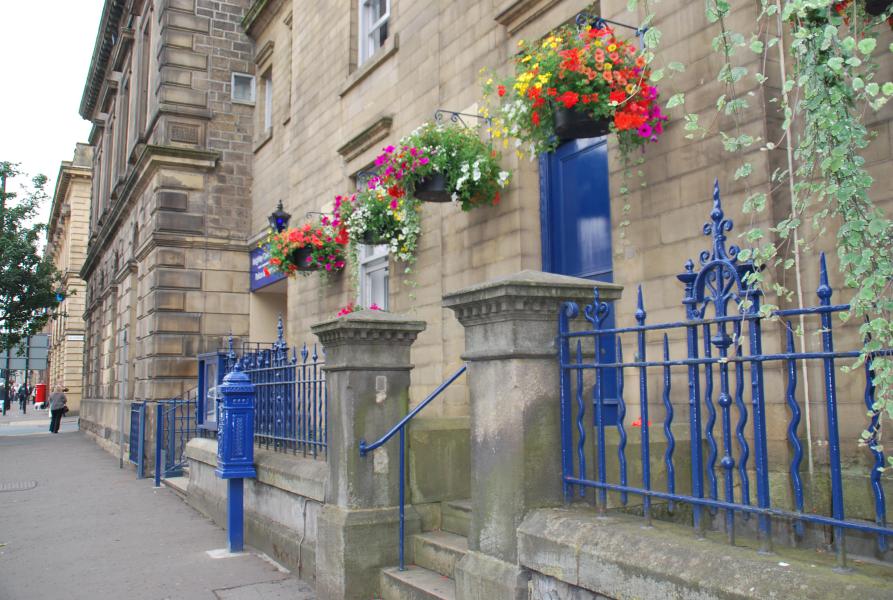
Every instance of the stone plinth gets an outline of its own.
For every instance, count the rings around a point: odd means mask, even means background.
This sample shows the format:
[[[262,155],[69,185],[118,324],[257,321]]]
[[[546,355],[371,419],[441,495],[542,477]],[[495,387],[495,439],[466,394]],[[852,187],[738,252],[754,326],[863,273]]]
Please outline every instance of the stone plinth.
[[[444,296],[443,305],[453,310],[465,329],[466,349],[463,357],[469,364],[467,376],[471,399],[471,469],[472,517],[469,544],[470,553],[457,566],[457,590],[462,598],[526,598],[526,576],[517,562],[517,529],[528,510],[562,504],[561,455],[558,396],[559,392],[556,337],[560,303],[569,300],[584,304],[592,301],[594,287],[598,287],[603,301],[619,298],[621,286],[535,271],[524,271],[511,276]]]
[[[318,520],[317,590],[321,598],[370,598],[378,594],[379,568],[397,564],[399,464],[399,439],[395,438],[362,458],[357,446],[362,438],[371,443],[383,435],[407,413],[410,378],[410,349],[418,334],[425,329],[425,323],[385,312],[361,311],[312,327],[325,349],[328,402],[328,486],[325,506]],[[407,516],[407,533],[418,529],[418,517],[411,510]]]

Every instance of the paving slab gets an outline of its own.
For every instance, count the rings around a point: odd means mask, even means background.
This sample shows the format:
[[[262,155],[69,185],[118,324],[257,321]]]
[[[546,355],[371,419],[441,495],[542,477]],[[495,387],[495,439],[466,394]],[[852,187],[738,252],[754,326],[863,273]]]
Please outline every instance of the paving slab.
[[[214,560],[206,551],[226,547],[225,532],[180,500],[175,492],[167,488],[153,489],[151,479],[136,480],[133,468],[118,469],[116,458],[105,452],[79,432],[54,434],[12,435],[5,432],[26,426],[0,425],[0,485],[8,482],[10,491],[0,491],[0,600],[41,600],[49,598],[82,599],[248,600],[261,597],[313,600],[314,589],[251,551],[242,556]]]

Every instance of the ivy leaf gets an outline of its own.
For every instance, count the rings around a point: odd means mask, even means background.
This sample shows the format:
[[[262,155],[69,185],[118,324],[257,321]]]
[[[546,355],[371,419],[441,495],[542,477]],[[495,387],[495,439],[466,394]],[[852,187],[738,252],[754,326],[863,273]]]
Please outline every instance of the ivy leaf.
[[[651,73],[650,80],[650,81],[655,82],[655,83],[660,81],[664,76],[664,69],[657,69]]]
[[[737,169],[734,175],[734,179],[737,180],[744,178],[748,176],[752,173],[752,163],[745,163]]]
[[[836,56],[828,59],[827,63],[828,67],[837,72],[841,71],[843,66],[843,58]]]
[[[750,50],[756,54],[762,54],[764,49],[764,45],[762,41],[757,39],[753,39],[750,44]]]
[[[685,66],[682,62],[673,61],[667,65],[669,69],[678,72],[685,72]]]
[[[880,88],[879,84],[875,82],[870,82],[872,83],[867,84],[865,88],[866,93],[872,96],[876,96],[879,92]]]
[[[871,54],[874,50],[876,46],[876,39],[872,38],[865,38],[858,42],[858,48],[861,53],[865,55]]]
[[[882,87],[882,90],[884,94],[888,96],[893,95],[893,82],[885,82]]]
[[[863,89],[865,86],[864,80],[863,80],[859,77],[857,77],[853,79],[852,84],[853,89],[858,91],[859,90]]]
[[[684,104],[685,100],[685,93],[677,93],[670,97],[666,105],[668,109],[670,109]]]

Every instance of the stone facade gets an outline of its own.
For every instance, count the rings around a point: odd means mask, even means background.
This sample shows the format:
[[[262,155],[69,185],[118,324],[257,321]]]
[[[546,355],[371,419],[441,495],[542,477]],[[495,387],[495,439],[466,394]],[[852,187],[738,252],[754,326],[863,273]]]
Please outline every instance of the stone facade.
[[[507,74],[518,39],[537,39],[592,3],[574,0],[415,2],[391,0],[388,41],[367,61],[357,66],[357,3],[320,3],[294,12],[288,0],[257,0],[242,25],[254,42],[257,67],[273,75],[273,131],[257,138],[254,148],[251,231],[259,240],[275,201],[283,199],[294,223],[303,221],[307,212],[328,210],[335,195],[352,191],[356,175],[370,165],[382,146],[392,143],[433,117],[436,108],[475,112],[480,103],[479,68]],[[785,147],[746,156],[755,165],[746,187],[732,175],[743,158],[725,153],[716,127],[706,138],[686,139],[680,111],[676,110],[660,143],[648,146],[642,167],[647,185],[621,198],[622,174],[614,139],[609,137],[609,150],[614,282],[631,289],[642,284],[650,323],[683,319],[683,287],[676,278],[686,260],[710,245],[699,229],[709,213],[714,178],[720,182],[727,214],[742,233],[752,222],[739,209],[747,192],[771,189],[770,210],[751,224],[768,227],[783,215],[790,201],[771,185],[771,174],[786,163]],[[542,268],[540,166],[507,152],[502,165],[513,173],[513,182],[499,205],[464,213],[452,205],[424,204],[419,255],[412,274],[405,275],[399,263],[390,263],[390,310],[415,315],[429,324],[413,347],[412,405],[419,402],[459,365],[464,336],[458,322],[440,306],[440,298],[449,292],[519,270]],[[665,93],[686,92],[688,110],[708,115],[721,91],[714,77],[719,64],[709,42],[716,33],[699,3],[673,2],[656,6],[662,37],[660,60],[684,62],[687,71],[661,83]],[[340,307],[358,298],[347,272],[324,285],[315,276],[288,281],[288,338],[293,344],[311,340],[310,326],[335,314]],[[870,128],[877,136],[865,157],[875,181],[874,198],[889,209],[891,197],[891,106],[869,117]],[[828,250],[836,301],[847,300],[836,266],[833,236],[808,232],[811,247],[800,268],[805,304],[817,304],[818,252]],[[779,119],[770,100],[773,88],[760,89],[750,78],[753,95],[742,125],[746,131],[765,140],[779,139]],[[784,441],[783,373],[770,369],[766,375],[772,438]],[[821,369],[812,365],[808,371],[812,430],[817,454],[825,438]],[[460,382],[426,412],[426,416],[467,416],[467,388]],[[841,434],[855,440],[864,425],[861,394],[854,386],[843,402],[847,415]],[[603,16],[632,24],[643,16],[630,14],[621,0],[604,0],[594,8]],[[748,31],[760,8],[743,4],[733,9],[728,27]],[[626,293],[615,309],[619,325],[634,325],[635,293]],[[782,347],[783,327],[766,334],[767,350]],[[860,344],[851,326],[838,336],[838,346]],[[686,352],[680,331],[670,337],[674,356]],[[792,286],[792,271],[769,273]],[[819,336],[807,336],[807,349],[818,350]],[[660,339],[649,339],[649,353],[660,353]],[[878,46],[886,48],[892,34],[884,29]],[[881,69],[890,70],[892,57],[881,57]],[[274,311],[269,310],[260,321],[270,322]],[[747,55],[755,68],[760,57]]]
[[[60,168],[52,203],[47,235],[48,244],[46,252],[61,275],[61,286],[66,294],[58,309],[60,316],[49,323],[50,343],[48,371],[46,382],[50,387],[58,384],[68,389],[67,395],[69,409],[76,415],[79,411],[82,396],[84,341],[84,322],[82,318],[85,296],[85,284],[79,275],[86,253],[91,192],[92,166],[92,148],[85,144],[77,144],[72,161],[64,161]]]
[[[82,116],[92,122],[93,174],[89,244],[81,274],[87,283],[85,319],[85,386],[81,424],[84,429],[116,444],[116,432],[127,416],[118,410],[129,402],[177,397],[195,386],[197,352],[220,347],[228,336],[244,337],[248,333],[247,256],[248,199],[251,186],[250,160],[253,135],[252,106],[233,101],[232,74],[251,72],[252,46],[238,26],[248,5],[245,0],[106,0],[80,110]]]

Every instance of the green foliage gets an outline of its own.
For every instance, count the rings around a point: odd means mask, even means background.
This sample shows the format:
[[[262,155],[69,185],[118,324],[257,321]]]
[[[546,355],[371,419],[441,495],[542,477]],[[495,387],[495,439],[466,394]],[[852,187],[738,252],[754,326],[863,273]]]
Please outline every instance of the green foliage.
[[[40,332],[54,315],[58,304],[56,293],[61,280],[50,259],[38,254],[38,245],[46,228],[46,224],[32,224],[41,203],[47,199],[45,176],[39,175],[33,178],[31,188],[21,197],[15,192],[8,191],[15,178],[21,175],[14,163],[0,161],[0,249],[0,348],[10,348],[18,344],[24,338]]]
[[[807,249],[805,225],[819,236],[836,227],[837,251],[845,284],[854,291],[851,311],[844,317],[864,321],[860,329],[864,342],[858,362],[849,368],[869,363],[875,377],[876,403],[868,417],[893,418],[893,360],[877,351],[893,346],[893,223],[869,198],[872,182],[862,154],[872,138],[865,126],[866,108],[879,109],[893,96],[893,82],[877,80],[878,49],[877,30],[889,16],[873,17],[864,12],[864,2],[842,0],[763,0],[751,31],[729,31],[726,20],[732,5],[724,0],[706,0],[705,14],[716,30],[712,46],[725,58],[716,75],[724,90],[716,102],[717,117],[692,114],[685,115],[686,138],[716,133],[720,115],[731,117],[732,127],[717,130],[728,153],[746,153],[757,147],[764,151],[783,147],[788,157],[788,169],[776,169],[768,186],[755,191],[747,187],[744,211],[760,221],[767,208],[767,190],[787,189],[791,198],[790,213],[770,229],[755,227],[742,235],[750,246],[742,250],[740,258],[783,270],[794,268],[800,253]],[[748,97],[739,88],[750,76],[762,86],[771,81],[771,69],[782,86],[766,87],[764,92],[784,117],[780,139],[766,142],[741,131]],[[749,275],[752,284],[770,289],[779,299],[791,300],[795,292],[778,283],[768,286],[764,270]],[[862,433],[861,442],[874,448],[880,447],[881,425]],[[760,57],[761,72],[754,72],[737,52],[742,48]],[[744,158],[734,176],[748,187],[752,164]],[[674,94],[667,106],[684,106],[684,95]],[[768,302],[761,309],[767,315],[776,307]],[[630,1],[631,8],[642,3],[650,13],[650,3]]]

